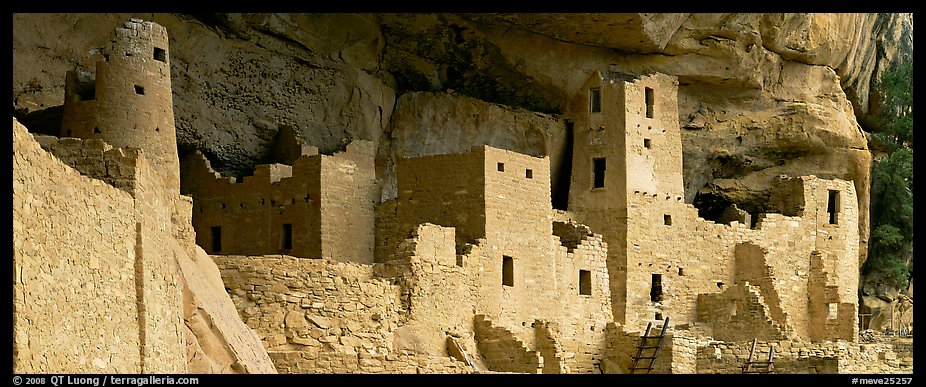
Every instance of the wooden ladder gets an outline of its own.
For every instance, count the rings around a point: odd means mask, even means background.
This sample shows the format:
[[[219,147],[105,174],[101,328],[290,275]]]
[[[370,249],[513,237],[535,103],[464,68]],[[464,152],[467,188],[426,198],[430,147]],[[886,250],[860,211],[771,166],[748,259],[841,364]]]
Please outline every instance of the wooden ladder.
[[[754,339],[752,345],[748,360],[747,361],[742,368],[744,374],[767,374],[773,372],[774,346],[770,344],[768,359],[767,361],[761,361],[755,360],[755,352],[757,339]]]
[[[650,332],[652,327],[652,322],[649,322],[642,337],[636,353],[633,357],[633,361],[629,370],[631,374],[636,373],[637,370],[646,370],[647,374],[651,372],[653,368],[667,330],[669,325],[669,318],[665,317],[660,333],[656,336],[650,336]],[[652,345],[651,340],[656,340],[656,343]]]

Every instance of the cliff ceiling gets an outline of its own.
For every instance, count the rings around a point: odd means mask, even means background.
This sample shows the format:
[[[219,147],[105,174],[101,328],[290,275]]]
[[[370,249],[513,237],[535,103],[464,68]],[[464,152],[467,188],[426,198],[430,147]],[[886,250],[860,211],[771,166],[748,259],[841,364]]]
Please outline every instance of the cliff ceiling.
[[[476,144],[489,144],[531,154],[549,153],[555,174],[562,155],[553,145],[564,143],[562,112],[567,102],[592,72],[611,68],[628,73],[659,71],[679,77],[679,119],[682,130],[686,200],[705,208],[734,203],[751,212],[762,212],[775,175],[812,175],[853,180],[859,193],[862,238],[866,239],[870,158],[867,137],[878,102],[871,85],[879,73],[905,57],[912,57],[913,14],[656,14],[13,14],[13,112],[34,132],[55,132],[64,96],[64,74],[68,70],[92,71],[114,28],[130,17],[152,20],[169,29],[175,115],[181,155],[200,148],[223,173],[243,175],[266,160],[279,124],[291,124],[307,142],[328,153],[341,148],[352,137],[379,143],[378,167],[384,182],[383,197],[390,197],[391,162],[398,156],[458,151]]]

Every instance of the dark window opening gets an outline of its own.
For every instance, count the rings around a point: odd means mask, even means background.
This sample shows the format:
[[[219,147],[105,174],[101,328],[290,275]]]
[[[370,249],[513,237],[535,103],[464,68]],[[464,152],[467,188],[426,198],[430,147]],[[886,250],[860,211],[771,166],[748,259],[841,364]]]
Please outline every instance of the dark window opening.
[[[100,134],[101,132],[101,131],[98,127],[94,127],[93,133],[96,134]]]
[[[591,272],[587,270],[579,270],[579,295],[591,295]]]
[[[596,88],[594,89],[590,89],[589,92],[590,108],[590,112],[597,113],[601,111],[601,98],[600,89]]]
[[[665,214],[664,217],[664,224],[667,225],[672,225],[672,220],[671,215]]]
[[[839,191],[835,190],[829,190],[827,210],[829,217],[829,224],[838,224],[838,211],[840,206],[839,199]]]
[[[158,132],[160,131],[159,127],[156,127],[155,131]]]
[[[222,249],[222,239],[221,241],[222,233],[221,226],[214,226],[210,228],[211,230],[211,242],[212,252],[220,252]]]
[[[242,201],[240,204],[239,202],[239,206],[240,208],[244,208],[244,205]]]
[[[662,314],[657,312],[654,316],[655,320],[663,320]]]
[[[129,57],[133,55],[131,52],[126,51],[125,54],[126,57]]]
[[[505,286],[514,286],[513,275],[513,258],[509,256],[503,256],[502,269],[502,284]]]
[[[662,280],[661,282],[662,274],[652,274],[652,279],[651,292],[650,294],[652,302],[658,302],[663,300]]]
[[[259,204],[261,205],[265,205],[265,199],[260,199],[260,200]]]
[[[646,118],[653,118],[654,114],[654,92],[652,88],[646,87],[645,90]]]
[[[292,250],[292,224],[283,224],[280,248],[284,250]]]
[[[757,225],[758,227],[759,216],[757,215],[749,214],[750,222],[750,229],[756,229]]]
[[[683,276],[685,275],[684,272],[683,268],[679,267],[678,270],[678,274],[679,276]]]
[[[497,170],[500,172],[504,172],[504,163],[500,162],[498,162],[497,165]]]
[[[144,87],[143,87],[139,85],[134,85],[134,89],[136,94],[140,95],[144,95],[145,93]]]
[[[226,204],[225,203],[221,203],[220,205],[221,209],[225,209],[226,208]]]
[[[531,179],[532,179],[533,175],[533,171],[530,169],[526,169],[526,178]]]
[[[716,285],[718,288],[722,290],[724,287],[724,283],[722,282],[717,282]]]
[[[644,140],[643,144],[645,148],[649,149],[651,147],[651,143],[650,139],[644,139]]]
[[[158,61],[165,62],[166,62],[166,52],[163,48],[154,47],[153,58],[154,59]]]
[[[605,174],[606,166],[606,158],[593,158],[593,188],[600,188],[604,187]]]

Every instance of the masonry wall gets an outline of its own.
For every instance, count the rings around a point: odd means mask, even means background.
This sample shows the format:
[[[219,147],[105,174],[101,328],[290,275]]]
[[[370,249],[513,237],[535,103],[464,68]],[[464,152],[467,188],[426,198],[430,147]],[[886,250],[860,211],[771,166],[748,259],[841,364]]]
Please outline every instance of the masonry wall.
[[[477,147],[470,153],[438,155],[397,159],[397,213],[398,235],[392,242],[397,243],[410,235],[411,230],[423,223],[430,223],[456,229],[456,236],[462,243],[485,237],[485,182],[483,148]],[[387,247],[387,253],[392,249]]]
[[[101,141],[56,140],[49,137],[41,137],[42,144],[61,158],[44,151],[26,130],[14,120],[14,272],[19,277],[14,280],[14,334],[16,338],[14,367],[25,372],[186,372],[185,348],[181,330],[183,321],[181,291],[177,284],[175,260],[166,242],[174,236],[171,228],[172,208],[162,182],[138,149],[113,149]]]
[[[375,174],[374,159],[376,151],[373,142],[356,140],[347,145],[346,151],[329,156],[321,155],[320,186],[322,257],[344,262],[373,263],[375,217],[374,206],[379,198],[378,190],[374,178]]]
[[[354,373],[361,372],[410,373],[471,372],[472,368],[449,357],[445,347],[438,348],[428,345],[429,333],[444,343],[446,338],[443,324],[421,325],[431,330],[425,332],[406,328],[435,312],[423,303],[414,302],[409,312],[401,301],[402,289],[388,279],[373,276],[374,266],[325,260],[308,260],[286,257],[213,256],[222,273],[223,279],[244,321],[259,334],[279,372],[320,373]],[[423,284],[432,274],[425,271],[414,275],[422,279],[415,288],[415,295],[424,301],[431,300],[430,285]],[[422,271],[433,266],[420,262]]]
[[[49,373],[65,371],[79,373],[119,372],[128,373],[141,372],[141,364],[136,287],[134,275],[135,254],[134,241],[136,236],[134,203],[130,194],[112,187],[101,181],[82,176],[41,149],[24,127],[14,120],[13,127],[13,373]]]

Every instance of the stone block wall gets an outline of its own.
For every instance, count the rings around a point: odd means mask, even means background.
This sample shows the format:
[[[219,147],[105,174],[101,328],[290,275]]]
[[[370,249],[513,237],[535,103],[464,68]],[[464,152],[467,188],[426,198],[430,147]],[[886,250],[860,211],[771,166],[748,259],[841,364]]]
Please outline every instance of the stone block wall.
[[[160,176],[156,174],[140,151],[113,149],[100,141],[83,142],[70,139],[60,142],[42,139],[47,148],[61,154],[61,159],[43,150],[27,131],[14,120],[14,274],[15,353],[14,366],[19,372],[186,372],[186,363],[182,330],[181,290],[177,284],[175,260],[166,242],[174,236],[171,228],[172,210]],[[53,337],[42,337],[54,331]],[[76,165],[77,171],[66,164]]]
[[[320,207],[321,257],[328,258],[344,262],[373,263],[375,217],[374,206],[379,200],[379,191],[375,181],[374,157],[376,152],[375,145],[371,141],[355,140],[349,144],[344,152],[336,153],[332,156],[320,155]]]
[[[360,353],[388,353],[392,347],[391,338],[385,333],[395,329],[400,321],[399,289],[385,280],[372,278],[372,266],[313,259],[301,259],[284,256],[247,257],[243,256],[213,256],[232,299],[245,323],[257,332],[270,352],[289,351]]]
[[[65,371],[79,373],[124,372],[137,373],[142,371],[135,273],[135,240],[136,236],[134,200],[129,193],[116,189],[102,181],[83,176],[40,148],[29,133],[14,118],[13,125],[13,368],[15,373],[48,373]]]
[[[486,236],[485,203],[485,171],[482,147],[475,147],[470,153],[437,155],[397,159],[397,231],[398,235],[392,243],[397,244],[406,238],[414,228],[423,223],[430,223],[456,229],[456,237],[462,242],[469,242]],[[386,247],[387,254],[395,248]]]

